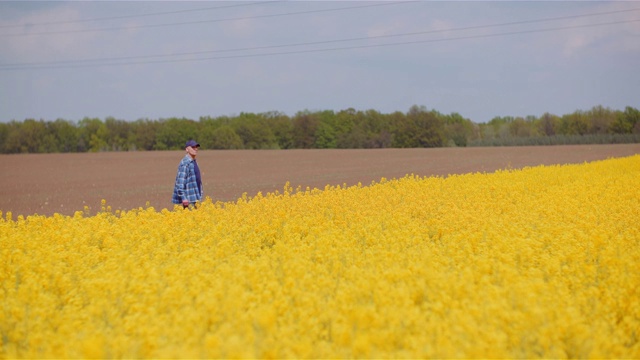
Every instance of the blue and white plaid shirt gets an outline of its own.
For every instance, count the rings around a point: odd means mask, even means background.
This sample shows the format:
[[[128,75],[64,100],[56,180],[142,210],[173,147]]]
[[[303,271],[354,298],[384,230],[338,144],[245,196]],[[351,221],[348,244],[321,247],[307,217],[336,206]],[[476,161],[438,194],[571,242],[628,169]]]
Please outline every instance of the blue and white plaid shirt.
[[[172,198],[172,202],[175,204],[181,204],[184,199],[188,200],[191,204],[201,200],[203,191],[202,186],[198,187],[195,169],[195,160],[193,159],[187,154],[181,161],[179,165]]]

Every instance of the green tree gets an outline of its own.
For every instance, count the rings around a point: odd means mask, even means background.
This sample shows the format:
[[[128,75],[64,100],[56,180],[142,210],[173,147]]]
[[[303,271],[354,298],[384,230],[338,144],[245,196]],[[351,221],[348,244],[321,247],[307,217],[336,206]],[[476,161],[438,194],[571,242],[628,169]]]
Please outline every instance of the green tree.
[[[333,125],[336,130],[336,148],[362,148],[364,143],[366,140],[366,135],[362,129],[356,125],[358,114],[356,110],[352,108],[348,108],[340,111],[334,115]]]
[[[458,113],[455,112],[443,117],[445,138],[448,139],[447,142],[451,141],[456,146],[467,146],[468,141],[473,139],[475,137],[474,130],[475,128],[472,122]]]
[[[199,124],[199,132],[197,140],[204,149],[215,149],[213,136],[215,132],[220,126],[219,122],[215,119],[210,117],[200,117]]]
[[[74,152],[78,151],[79,132],[77,127],[69,121],[62,119],[57,119],[57,120],[49,124],[49,132],[55,135],[57,146],[57,151],[64,152]]]
[[[198,130],[197,124],[194,120],[183,118],[171,118],[164,120],[160,120],[159,128],[157,129],[154,147],[154,150],[176,150],[183,149],[185,144],[189,139],[193,139],[197,140]]]
[[[123,120],[119,120],[112,117],[105,118],[105,127],[107,131],[106,140],[108,148],[113,151],[123,151],[129,150],[130,147],[134,147],[133,143],[129,143],[130,138],[133,139],[130,135],[131,127],[127,121]]]
[[[528,137],[532,136],[532,124],[524,119],[519,117],[513,121],[509,123],[509,132],[510,136],[515,137]]]
[[[155,121],[147,119],[139,119],[132,123],[130,127],[130,142],[134,142],[135,149],[144,150],[152,150],[156,148],[155,144],[157,135],[157,132],[161,125],[158,121]]]
[[[509,116],[503,117],[495,117],[487,123],[492,127],[493,133],[495,138],[506,138],[511,136],[510,131],[510,125],[516,118]]]
[[[612,123],[616,122],[616,113],[609,108],[605,108],[600,105],[594,107],[589,111],[586,112],[585,115],[588,119],[589,123],[588,134],[605,134],[609,132]]]
[[[58,147],[58,145],[54,134],[50,133],[46,133],[42,139],[41,138],[40,143],[38,151],[40,153],[55,153],[59,152]]]
[[[45,152],[46,148],[50,148],[52,145],[50,141],[45,147],[43,140],[48,132],[44,120],[37,121],[33,119],[27,119],[22,124],[20,134],[20,140],[21,144],[20,148],[20,152],[25,153],[38,153]]]
[[[9,135],[10,129],[9,125],[6,123],[0,122],[0,152],[5,153],[9,152],[5,149],[7,139]]]
[[[627,106],[623,112],[618,112],[613,122],[611,123],[609,131],[613,133],[625,134],[632,133],[640,133],[640,112],[639,110],[629,106]]]
[[[559,128],[560,118],[547,112],[540,117],[536,124],[538,129],[539,133],[545,136],[552,136],[556,135],[558,126]]]
[[[392,125],[389,117],[384,115],[373,109],[368,110],[363,112],[358,112],[355,121],[356,125],[354,126],[361,128],[365,135],[365,139],[363,145],[364,148],[383,148],[390,147],[392,143],[391,138]]]
[[[590,126],[588,119],[582,111],[577,110],[573,113],[562,116],[559,129],[561,134],[566,135],[583,135],[587,134]]]
[[[304,149],[309,149],[314,147],[315,143],[315,137],[316,131],[319,125],[319,121],[317,117],[307,111],[303,112],[300,112],[295,115],[293,119],[293,139],[295,148]]]
[[[315,141],[314,146],[315,148],[326,149],[336,148],[337,139],[335,130],[329,123],[325,122],[319,122],[315,132]]]
[[[78,122],[78,151],[83,152],[92,151],[90,152],[104,151],[108,150],[106,143],[107,131],[103,122],[98,118],[92,118],[86,117]]]
[[[444,140],[444,128],[442,119],[439,118],[436,113],[427,111],[425,107],[415,105],[411,107],[404,120],[396,123],[394,127],[394,146],[404,148],[437,147],[443,146]]]
[[[338,141],[339,148],[347,148],[356,149],[365,148],[368,139],[365,131],[358,125],[354,125],[349,132],[341,135]]]
[[[274,135],[279,149],[289,149],[293,147],[293,123],[291,119],[283,113],[275,112],[269,112],[264,114],[264,120],[269,127]]]
[[[18,153],[22,152],[21,131],[22,123],[15,121],[11,121],[7,126],[6,135],[2,149],[4,153]]]
[[[238,135],[231,126],[227,125],[223,125],[214,129],[211,135],[211,149],[242,149],[243,147],[242,139]]]
[[[242,113],[233,124],[234,131],[242,140],[244,149],[275,149],[279,147],[276,139],[269,126],[261,120],[260,116],[250,113]]]

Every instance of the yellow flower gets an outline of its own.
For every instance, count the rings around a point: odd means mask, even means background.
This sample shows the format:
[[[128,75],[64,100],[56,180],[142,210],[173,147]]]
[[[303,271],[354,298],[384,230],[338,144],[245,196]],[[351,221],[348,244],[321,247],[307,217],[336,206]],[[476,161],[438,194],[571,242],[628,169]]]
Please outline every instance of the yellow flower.
[[[281,193],[245,195],[236,202],[214,203],[208,197],[197,211],[143,208],[113,213],[104,199],[101,212],[91,216],[86,208],[70,217],[61,215],[17,217],[0,214],[0,358],[407,358],[640,358],[640,272],[636,271],[640,258],[640,187],[640,155],[577,165],[543,166],[491,173],[422,178],[412,175],[365,185],[294,189],[287,183]]]

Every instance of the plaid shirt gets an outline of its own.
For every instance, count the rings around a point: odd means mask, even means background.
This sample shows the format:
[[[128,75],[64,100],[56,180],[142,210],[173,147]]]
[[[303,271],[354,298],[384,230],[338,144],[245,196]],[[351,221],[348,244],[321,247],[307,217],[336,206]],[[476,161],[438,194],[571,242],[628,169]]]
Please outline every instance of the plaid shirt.
[[[201,200],[203,191],[202,186],[198,187],[196,177],[194,164],[195,160],[188,155],[186,155],[179,164],[172,199],[173,204],[181,204],[184,199],[188,200],[190,204]]]

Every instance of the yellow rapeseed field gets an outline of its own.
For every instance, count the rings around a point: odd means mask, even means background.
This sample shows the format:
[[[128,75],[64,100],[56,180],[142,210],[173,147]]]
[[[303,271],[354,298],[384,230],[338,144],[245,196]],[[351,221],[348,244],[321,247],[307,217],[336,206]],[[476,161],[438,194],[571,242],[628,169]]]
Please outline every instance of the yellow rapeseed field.
[[[407,177],[362,185],[293,190],[286,184],[282,192],[243,198],[227,203],[205,201],[197,211],[141,209],[123,212],[105,208],[93,214],[88,208],[73,215],[14,217],[8,212],[0,215],[0,357],[5,358],[574,358],[640,358],[640,155],[576,165],[549,166],[442,177]]]

